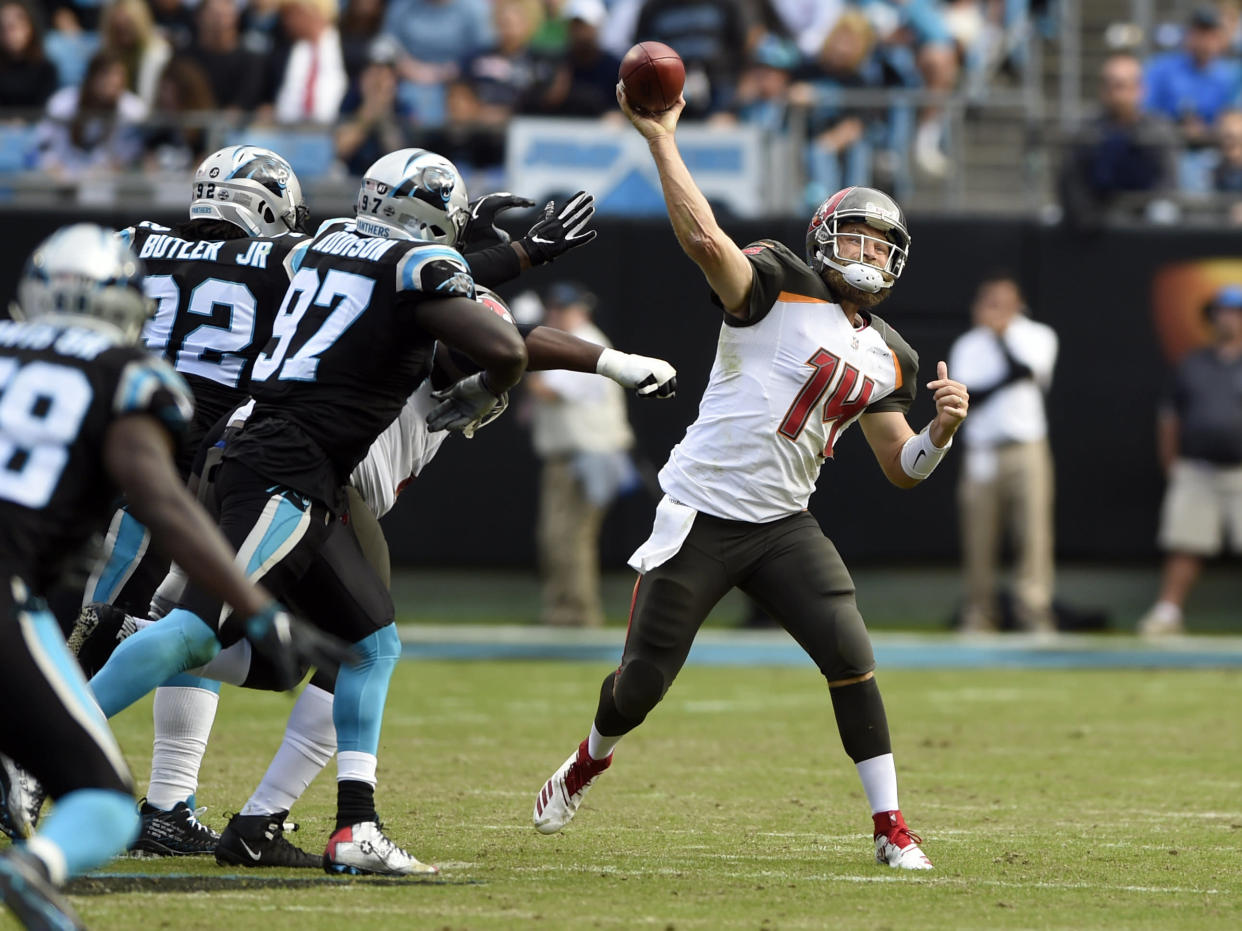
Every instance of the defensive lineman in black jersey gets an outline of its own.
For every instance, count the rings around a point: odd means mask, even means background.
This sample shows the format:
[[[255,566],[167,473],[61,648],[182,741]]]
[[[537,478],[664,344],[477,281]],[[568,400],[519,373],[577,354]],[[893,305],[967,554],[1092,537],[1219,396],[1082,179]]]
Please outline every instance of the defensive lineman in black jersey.
[[[164,357],[187,381],[195,397],[195,414],[177,453],[178,470],[186,477],[201,440],[217,421],[247,398],[253,361],[272,336],[272,321],[288,286],[292,252],[310,241],[302,232],[308,215],[300,184],[288,162],[269,149],[235,144],[211,153],[198,167],[192,180],[188,222],[171,229],[144,220],[118,234],[145,262],[144,292],[156,305],[155,315],[144,329],[143,338],[148,350]],[[165,576],[169,563],[148,549],[149,536],[123,507],[114,514],[106,539],[106,556],[88,582],[82,604],[107,602],[131,614],[145,615],[155,588]]]
[[[172,556],[194,568],[194,578],[234,608],[259,643],[268,632],[288,632],[288,622],[269,597],[237,571],[226,543],[182,485],[170,458],[174,439],[191,417],[191,402],[184,382],[165,364],[134,346],[150,306],[140,291],[140,266],[133,254],[104,229],[84,224],[60,230],[34,252],[24,274],[14,320],[0,321],[0,563],[0,651],[5,667],[0,683],[7,706],[25,711],[0,717],[0,750],[37,777],[57,803],[39,833],[0,857],[0,894],[27,926],[78,926],[54,887],[122,851],[137,829],[128,771],[43,598],[65,557],[79,549],[106,519],[106,504],[115,488],[121,490]],[[8,811],[20,830],[23,811]]]
[[[350,527],[342,522],[347,476],[429,371],[435,339],[465,352],[485,369],[458,384],[441,403],[440,414],[450,429],[468,429],[486,417],[525,368],[526,352],[516,330],[470,299],[474,286],[467,265],[455,248],[467,218],[465,186],[452,163],[422,150],[403,150],[386,156],[369,169],[359,192],[357,221],[329,226],[294,261],[294,275],[273,327],[273,338],[255,362],[250,386],[257,405],[241,434],[226,450],[214,484],[222,531],[236,546],[249,574],[264,581],[323,628],[351,641],[361,662],[339,673],[333,714],[339,743],[337,828],[324,851],[324,868],[334,872],[374,872],[403,875],[430,870],[390,841],[379,828],[374,799],[377,748],[388,679],[401,652],[388,591],[365,561]],[[106,714],[117,713],[173,673],[197,666],[240,637],[237,624],[208,592],[191,585],[179,609],[125,641],[91,683]],[[164,649],[171,636],[181,644],[174,653]]]

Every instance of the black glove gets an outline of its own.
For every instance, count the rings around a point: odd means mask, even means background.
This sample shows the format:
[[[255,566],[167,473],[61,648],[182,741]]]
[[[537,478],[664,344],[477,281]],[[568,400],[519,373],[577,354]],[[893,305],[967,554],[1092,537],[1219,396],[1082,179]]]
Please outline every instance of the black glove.
[[[462,239],[463,245],[473,247],[484,245],[491,245],[493,240],[501,244],[510,242],[510,234],[496,226],[496,217],[500,212],[516,207],[528,208],[534,206],[535,202],[527,198],[507,192],[495,192],[481,197],[469,204],[469,218],[463,232]]]
[[[518,243],[529,256],[532,266],[545,264],[573,248],[586,244],[596,237],[598,231],[585,229],[595,212],[593,195],[580,190],[557,213],[555,201],[550,201],[545,205],[543,217],[535,223]]]
[[[277,602],[272,601],[260,612],[246,619],[243,625],[245,636],[255,651],[271,662],[278,690],[290,690],[298,683],[309,666],[357,665],[359,658],[350,645],[337,638],[322,632],[285,611]]]

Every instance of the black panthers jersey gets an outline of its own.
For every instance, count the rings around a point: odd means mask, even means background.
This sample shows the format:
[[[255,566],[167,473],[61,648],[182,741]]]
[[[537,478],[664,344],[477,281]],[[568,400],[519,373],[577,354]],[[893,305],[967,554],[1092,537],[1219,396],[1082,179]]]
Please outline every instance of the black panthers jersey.
[[[178,456],[178,468],[186,476],[200,441],[217,420],[247,398],[253,361],[272,336],[272,323],[290,280],[291,251],[310,242],[308,237],[294,233],[268,238],[240,238],[220,240],[185,240],[168,228],[146,221],[121,232],[121,236],[146,263],[145,292],[156,304],[156,314],[142,332],[148,350],[164,357],[186,380],[195,395],[195,416]]]
[[[63,561],[75,555],[92,534],[103,528],[112,512],[116,491],[102,466],[101,451],[105,432],[113,421],[130,413],[156,416],[174,435],[184,430],[193,413],[186,383],[165,363],[137,347],[117,345],[115,339],[96,330],[45,323],[4,320],[0,322],[0,560],[13,566],[41,592],[54,580]]]
[[[465,260],[455,249],[436,244],[358,235],[351,219],[325,223],[307,248],[293,253],[293,277],[273,327],[273,335],[254,365],[250,388],[257,405],[240,438],[229,446],[225,459],[236,459],[263,475],[336,507],[336,494],[378,435],[397,417],[410,395],[429,374],[434,351],[434,338],[415,324],[411,310],[422,300],[474,295],[474,284]]]

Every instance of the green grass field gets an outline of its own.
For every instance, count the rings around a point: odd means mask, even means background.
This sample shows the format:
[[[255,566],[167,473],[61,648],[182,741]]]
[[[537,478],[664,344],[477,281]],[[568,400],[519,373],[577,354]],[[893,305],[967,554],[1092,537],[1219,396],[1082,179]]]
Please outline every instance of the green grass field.
[[[648,722],[624,742],[573,824],[558,837],[541,837],[529,825],[534,793],[584,734],[605,667],[596,664],[404,662],[393,681],[381,753],[380,808],[391,834],[419,857],[442,865],[439,881],[335,880],[313,871],[236,874],[205,859],[118,861],[72,887],[74,902],[92,929],[581,928],[1189,928],[1242,926],[1242,732],[1237,719],[1239,672],[892,671],[882,675],[902,783],[903,808],[938,868],[931,874],[899,874],[871,860],[870,819],[852,766],[840,748],[823,682],[811,670],[688,668]],[[217,828],[257,782],[283,727],[288,697],[225,690],[199,797]],[[313,785],[296,815],[303,827],[292,838],[313,849],[326,840],[334,800],[332,770]],[[116,729],[136,773],[145,781],[151,739],[148,701],[115,719]]]

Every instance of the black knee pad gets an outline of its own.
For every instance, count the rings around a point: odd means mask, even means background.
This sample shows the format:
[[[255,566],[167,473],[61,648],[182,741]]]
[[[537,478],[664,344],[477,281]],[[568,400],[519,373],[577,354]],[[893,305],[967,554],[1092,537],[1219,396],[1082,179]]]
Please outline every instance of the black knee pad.
[[[640,658],[631,661],[617,672],[613,695],[618,712],[626,718],[640,723],[662,698],[666,688],[664,673],[654,664]]]

